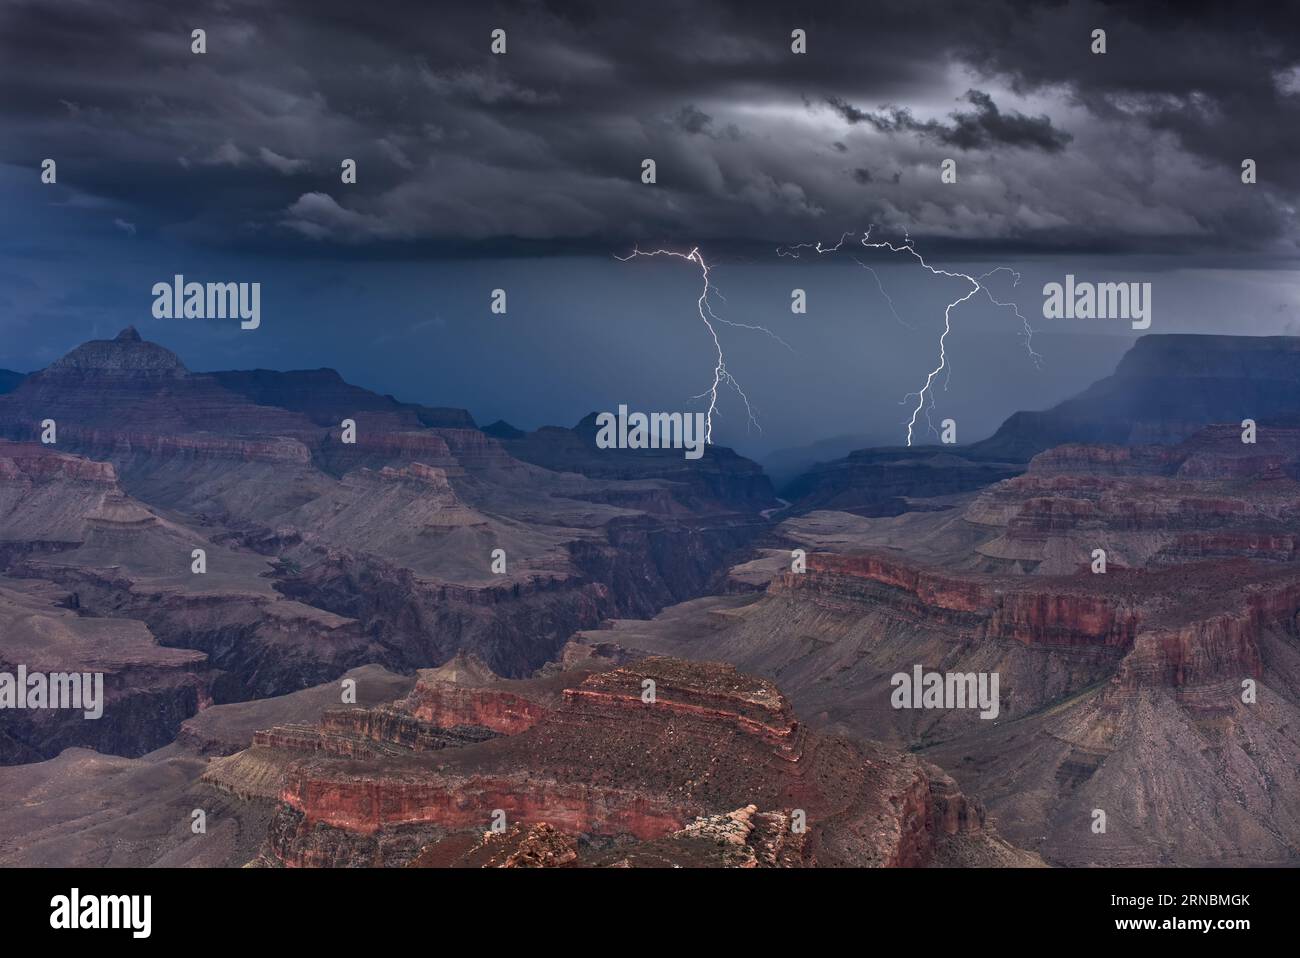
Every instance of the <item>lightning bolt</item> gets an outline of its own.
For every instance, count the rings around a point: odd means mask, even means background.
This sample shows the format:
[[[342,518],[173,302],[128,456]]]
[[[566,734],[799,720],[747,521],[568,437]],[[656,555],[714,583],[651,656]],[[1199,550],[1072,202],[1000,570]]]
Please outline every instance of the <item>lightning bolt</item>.
[[[1020,282],[1021,274],[1008,266],[1000,266],[978,276],[934,267],[916,250],[909,234],[905,232],[902,243],[870,240],[874,224],[861,237],[859,244],[866,249],[883,249],[895,253],[907,253],[932,275],[963,280],[970,284],[970,291],[946,305],[944,312],[944,328],[938,342],[938,362],[928,374],[921,388],[905,395],[902,404],[915,397],[916,404],[907,423],[907,446],[911,447],[919,416],[924,411],[930,433],[936,432],[930,419],[930,411],[933,406],[933,389],[936,379],[943,373],[945,390],[951,373],[947,352],[947,340],[952,328],[952,310],[982,292],[995,306],[1012,310],[1023,326],[1025,346],[1036,367],[1041,369],[1042,357],[1032,348],[1033,329],[1015,303],[998,299],[982,281],[1004,270],[1012,275],[1014,289]],[[801,250],[811,250],[819,255],[839,251],[855,232],[845,232],[835,245],[824,245],[821,241],[777,248],[777,256],[799,259]],[[885,291],[875,271],[854,258],[860,265],[871,271],[895,318],[902,322],[891,299]]]
[[[721,414],[717,408],[720,389],[725,385],[733,388],[744,404],[751,427],[762,431],[755,410],[743,388],[727,368],[722,343],[714,323],[761,332],[790,350],[788,343],[766,327],[727,320],[716,314],[710,301],[712,295],[725,302],[725,298],[711,283],[710,268],[696,246],[687,253],[663,249],[644,251],[635,248],[628,256],[614,256],[622,263],[638,257],[668,256],[684,260],[699,267],[703,287],[697,302],[697,314],[707,329],[715,349],[715,363],[712,382],[709,388],[691,399],[709,398],[706,416],[705,442],[711,444],[713,417]]]

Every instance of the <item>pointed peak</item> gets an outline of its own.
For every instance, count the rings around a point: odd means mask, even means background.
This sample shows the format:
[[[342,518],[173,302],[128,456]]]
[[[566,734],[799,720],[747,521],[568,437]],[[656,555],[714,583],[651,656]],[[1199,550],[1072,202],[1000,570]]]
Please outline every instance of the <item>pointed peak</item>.
[[[572,431],[586,437],[594,437],[598,431],[597,420],[600,414],[594,411],[584,417],[573,427]]]
[[[129,326],[111,340],[92,340],[77,347],[50,366],[48,372],[62,373],[74,370],[100,373],[181,377],[187,374],[184,365],[174,353],[155,343],[144,340],[133,326]]]
[[[517,428],[502,419],[497,421],[487,426],[483,427],[481,431],[488,435],[498,439],[518,439],[525,438],[527,434],[526,432]]]

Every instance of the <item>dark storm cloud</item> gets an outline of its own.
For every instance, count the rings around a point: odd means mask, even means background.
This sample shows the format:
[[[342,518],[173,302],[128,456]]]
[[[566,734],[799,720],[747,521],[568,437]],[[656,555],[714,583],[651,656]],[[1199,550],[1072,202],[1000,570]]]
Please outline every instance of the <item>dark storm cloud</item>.
[[[688,133],[700,133],[706,130],[712,121],[711,117],[691,104],[687,104],[679,111],[676,117],[678,125]]]
[[[891,134],[909,133],[932,138],[941,143],[964,150],[981,149],[996,145],[1036,148],[1048,152],[1059,152],[1073,139],[1069,134],[1055,129],[1046,114],[1034,117],[1015,112],[1007,114],[1002,113],[987,93],[971,89],[964,98],[976,107],[975,111],[953,111],[950,124],[935,120],[923,122],[916,120],[908,108],[895,106],[875,113],[860,110],[836,96],[827,97],[825,102],[849,124],[868,123],[879,132]]]
[[[1138,119],[1154,130],[1173,133],[1185,149],[1200,157],[1237,167],[1245,149],[1273,158],[1270,180],[1294,188],[1300,187],[1300,169],[1290,159],[1300,147],[1300,84],[1300,37],[1295,28],[1298,9],[1295,3],[1227,3],[1183,2],[1128,4],[1066,4],[1049,11],[1026,4],[1020,16],[997,19],[993,33],[977,43],[960,46],[959,55],[982,70],[1005,78],[1013,89],[1024,91],[1065,86],[1084,108],[1103,119]],[[1087,44],[1044,44],[1043,35],[1090,33],[1093,28],[1107,28],[1108,52],[1103,56],[1091,55]]]
[[[865,122],[870,123],[879,129],[881,121],[874,115],[858,108],[848,103],[838,96],[827,96],[825,102],[848,123],[853,124]]]
[[[1037,248],[1044,244],[1094,249],[1291,245],[1300,172],[1290,161],[1300,145],[1300,50],[1285,7],[1211,9],[1187,19],[1186,6],[896,0],[803,6],[746,2],[370,4],[325,0],[88,3],[13,0],[0,9],[3,162],[34,169],[43,156],[59,158],[61,188],[106,204],[106,216],[147,235],[279,249],[395,249],[412,244],[624,247],[639,239],[773,241],[833,236],[873,221],[946,241]],[[946,150],[960,150],[958,185],[942,186],[936,172]],[[1260,161],[1260,184],[1242,186],[1238,166],[1245,155]],[[508,30],[508,54],[489,55],[489,33],[498,26]],[[640,183],[640,163],[649,156],[658,163],[658,184]],[[1108,54],[1088,52],[1094,27],[1108,29]],[[190,54],[190,30],[207,30],[208,54]],[[808,54],[789,51],[793,27],[808,31]],[[344,157],[358,161],[357,184],[338,182]]]

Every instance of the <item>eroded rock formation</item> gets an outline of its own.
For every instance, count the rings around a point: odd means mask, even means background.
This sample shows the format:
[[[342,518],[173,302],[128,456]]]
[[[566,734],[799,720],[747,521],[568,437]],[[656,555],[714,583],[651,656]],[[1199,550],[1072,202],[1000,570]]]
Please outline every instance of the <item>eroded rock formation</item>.
[[[327,714],[316,728],[291,727],[260,732],[251,749],[214,764],[204,779],[229,793],[256,798],[275,794],[279,803],[262,863],[302,866],[365,864],[442,866],[471,864],[710,865],[756,866],[833,865],[917,866],[964,854],[991,864],[1034,861],[1001,842],[947,776],[929,764],[886,748],[810,734],[774,685],[726,666],[652,657],[618,668],[555,673],[539,679],[472,686],[425,674],[407,698],[386,708]]]

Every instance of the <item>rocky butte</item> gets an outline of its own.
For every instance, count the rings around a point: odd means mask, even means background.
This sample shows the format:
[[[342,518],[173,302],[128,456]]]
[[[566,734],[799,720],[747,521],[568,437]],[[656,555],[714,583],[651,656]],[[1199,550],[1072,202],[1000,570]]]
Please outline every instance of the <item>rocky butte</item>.
[[[930,864],[1027,864],[1036,860],[1000,840],[979,809],[936,767],[892,749],[813,734],[797,720],[789,703],[772,683],[741,674],[729,666],[652,657],[617,667],[599,657],[534,680],[482,680],[481,673],[455,676],[423,672],[408,697],[378,709],[326,711],[318,724],[274,727],[256,734],[251,748],[212,764],[203,780],[228,794],[279,802],[258,863],[271,866],[404,865],[423,867],[542,865],[912,866]],[[653,702],[643,696],[646,680],[656,683]]]

